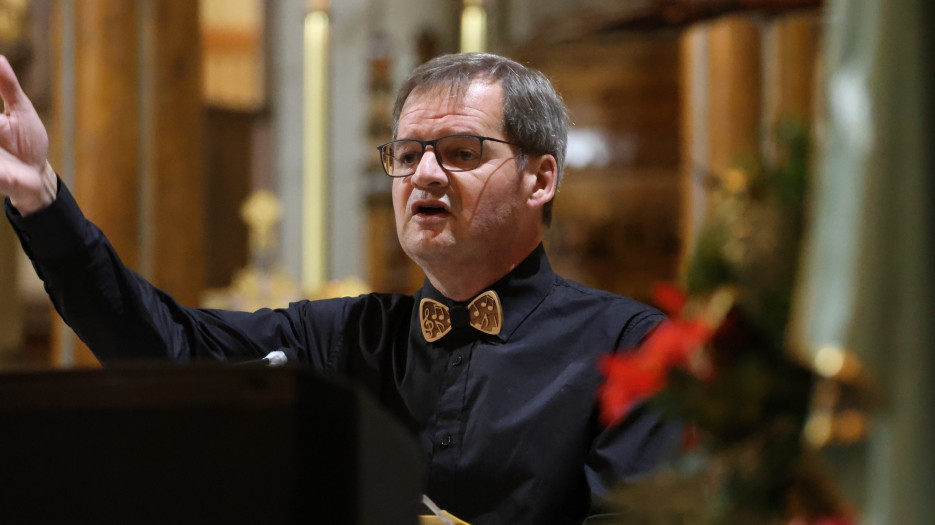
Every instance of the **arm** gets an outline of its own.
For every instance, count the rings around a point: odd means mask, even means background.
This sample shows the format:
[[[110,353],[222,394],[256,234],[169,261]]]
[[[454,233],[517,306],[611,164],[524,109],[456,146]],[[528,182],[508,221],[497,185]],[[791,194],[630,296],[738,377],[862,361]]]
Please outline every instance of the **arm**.
[[[155,340],[150,334],[156,322],[133,321],[126,317],[132,309],[127,304],[153,304],[142,297],[143,284],[133,284],[133,274],[123,266],[99,231],[84,220],[65,189],[59,187],[59,182],[47,159],[48,135],[29,99],[24,93],[6,57],[0,56],[0,93],[4,106],[4,114],[0,116],[0,194],[7,196],[5,208],[25,251],[29,255],[57,310],[103,361],[115,357],[119,346],[122,352],[144,357],[155,357]],[[187,349],[178,348],[170,351],[177,358],[182,358]],[[55,202],[60,191],[67,196],[64,203]],[[120,290],[124,305],[119,305],[114,292]],[[119,337],[121,331],[132,333],[135,337]],[[108,259],[112,260],[112,264],[101,264]],[[165,347],[160,355],[167,355]]]
[[[637,403],[622,420],[608,427],[594,421],[595,434],[586,467],[586,476],[591,489],[593,511],[609,510],[607,498],[613,490],[648,477],[678,455],[682,443],[683,423],[666,418],[663,414],[643,403]],[[638,346],[663,318],[659,312],[638,316],[629,323],[617,343],[618,351],[630,351]],[[610,505],[615,512],[621,510]]]
[[[259,358],[274,350],[285,348],[294,351],[300,360],[321,371],[333,363],[332,355],[340,346],[340,337],[352,300],[302,301],[280,310],[265,309],[252,313],[201,309],[184,306],[124,265],[103,233],[85,218],[65,186],[61,184],[52,204],[24,218],[6,201],[6,213],[57,311],[103,363],[132,359],[172,359],[179,361],[204,358],[222,360]]]
[[[201,310],[180,305],[171,296],[156,288],[123,264],[102,232],[84,217],[68,190],[61,184],[47,161],[48,135],[31,103],[22,90],[6,58],[0,55],[0,89],[5,111],[0,117],[0,195],[5,195],[5,211],[57,311],[103,363],[126,359],[173,359],[181,361],[202,357],[220,359],[261,357],[274,350],[288,348],[302,353],[301,359],[316,365],[323,362],[330,328],[320,328],[317,341],[309,341],[315,319],[307,318],[306,305],[279,311],[265,310],[254,314]],[[319,314],[323,324],[333,318]]]

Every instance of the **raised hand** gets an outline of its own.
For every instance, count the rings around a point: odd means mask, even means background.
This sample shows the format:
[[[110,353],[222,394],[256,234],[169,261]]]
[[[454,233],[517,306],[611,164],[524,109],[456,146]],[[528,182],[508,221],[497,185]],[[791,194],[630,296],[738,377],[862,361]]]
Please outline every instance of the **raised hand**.
[[[4,112],[0,117],[0,194],[9,196],[14,207],[24,216],[35,212],[51,204],[55,198],[57,186],[57,179],[47,159],[48,151],[48,135],[32,104],[23,91],[10,64],[4,56],[0,55],[0,92],[4,105]]]

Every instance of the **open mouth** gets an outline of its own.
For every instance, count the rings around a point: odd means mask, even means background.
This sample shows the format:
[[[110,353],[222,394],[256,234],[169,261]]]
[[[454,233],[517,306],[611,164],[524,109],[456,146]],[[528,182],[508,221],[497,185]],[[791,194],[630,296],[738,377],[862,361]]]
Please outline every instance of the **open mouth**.
[[[418,214],[425,215],[438,215],[442,214],[447,213],[444,207],[440,206],[418,206],[416,210]]]
[[[410,209],[413,216],[428,217],[438,217],[450,214],[450,211],[444,199],[420,199],[411,203],[411,207]]]

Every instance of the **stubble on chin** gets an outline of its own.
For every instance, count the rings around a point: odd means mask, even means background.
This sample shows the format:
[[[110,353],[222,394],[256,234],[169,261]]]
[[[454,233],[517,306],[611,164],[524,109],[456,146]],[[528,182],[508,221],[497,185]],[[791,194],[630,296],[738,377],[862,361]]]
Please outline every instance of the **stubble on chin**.
[[[436,261],[448,259],[456,243],[449,232],[445,231],[420,230],[413,232],[407,232],[400,240],[404,252],[414,261],[421,266]]]

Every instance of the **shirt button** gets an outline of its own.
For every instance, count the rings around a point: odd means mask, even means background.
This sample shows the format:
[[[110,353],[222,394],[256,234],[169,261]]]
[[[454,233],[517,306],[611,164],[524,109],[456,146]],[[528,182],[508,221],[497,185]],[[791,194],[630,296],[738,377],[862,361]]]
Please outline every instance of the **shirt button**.
[[[462,355],[460,354],[456,354],[453,359],[452,361],[452,365],[454,366],[458,366],[462,363],[463,359]]]
[[[452,442],[452,436],[449,434],[445,434],[447,435],[443,436],[440,442],[441,446],[446,448],[450,446]]]

